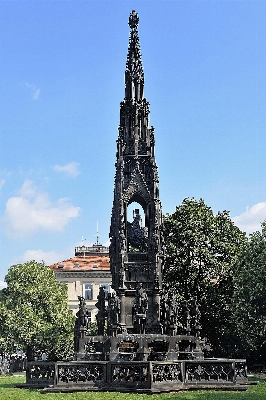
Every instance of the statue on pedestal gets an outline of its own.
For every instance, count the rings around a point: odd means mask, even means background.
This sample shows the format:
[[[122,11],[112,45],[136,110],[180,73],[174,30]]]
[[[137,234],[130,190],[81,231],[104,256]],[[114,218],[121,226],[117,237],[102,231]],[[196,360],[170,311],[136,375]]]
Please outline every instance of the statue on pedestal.
[[[145,333],[146,318],[146,314],[148,307],[148,297],[146,291],[143,287],[142,283],[140,283],[136,291],[136,297],[134,306],[135,310],[135,316],[137,328],[137,333],[141,333],[139,334]]]

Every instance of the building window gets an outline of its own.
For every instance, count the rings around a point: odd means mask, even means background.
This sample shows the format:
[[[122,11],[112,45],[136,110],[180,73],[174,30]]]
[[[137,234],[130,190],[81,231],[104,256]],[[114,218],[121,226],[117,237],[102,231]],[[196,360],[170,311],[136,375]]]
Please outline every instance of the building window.
[[[92,300],[93,298],[93,285],[91,284],[84,284],[84,299],[87,300]]]
[[[79,264],[77,263],[75,263],[74,266],[74,268],[79,268]]]
[[[98,264],[93,264],[93,268],[98,268]]]
[[[107,300],[108,295],[110,292],[110,285],[108,284],[100,284],[100,287],[103,287],[105,293],[105,297]]]

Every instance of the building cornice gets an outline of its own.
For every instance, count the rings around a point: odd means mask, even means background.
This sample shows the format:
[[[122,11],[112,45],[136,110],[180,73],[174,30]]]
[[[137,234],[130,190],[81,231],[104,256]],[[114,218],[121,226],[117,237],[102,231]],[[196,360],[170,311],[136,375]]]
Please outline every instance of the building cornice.
[[[110,279],[111,277],[111,272],[109,271],[63,271],[58,271],[54,270],[55,274],[56,274],[57,278],[73,278],[77,279],[82,278],[106,278]]]

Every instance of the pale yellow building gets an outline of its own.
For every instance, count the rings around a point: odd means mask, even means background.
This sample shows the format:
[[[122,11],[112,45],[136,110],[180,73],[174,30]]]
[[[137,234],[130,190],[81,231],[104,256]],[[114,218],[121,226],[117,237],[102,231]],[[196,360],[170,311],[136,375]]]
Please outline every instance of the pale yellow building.
[[[98,311],[95,306],[100,287],[103,286],[107,295],[112,291],[111,286],[111,277],[109,255],[109,248],[97,243],[90,247],[82,246],[75,248],[75,257],[51,265],[50,268],[54,270],[56,279],[57,281],[66,283],[68,287],[68,294],[69,306],[75,315],[78,310],[78,296],[82,296],[85,298],[90,320],[94,322]]]

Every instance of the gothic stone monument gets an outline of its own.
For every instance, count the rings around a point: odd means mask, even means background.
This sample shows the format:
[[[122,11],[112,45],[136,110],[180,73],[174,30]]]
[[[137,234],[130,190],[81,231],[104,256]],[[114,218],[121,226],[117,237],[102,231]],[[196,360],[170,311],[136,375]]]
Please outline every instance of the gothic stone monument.
[[[152,392],[176,391],[194,388],[217,388],[239,390],[246,390],[246,367],[245,360],[226,359],[204,359],[200,337],[200,314],[196,300],[192,301],[193,308],[184,307],[181,326],[174,299],[170,295],[161,297],[162,285],[163,243],[162,232],[162,212],[159,198],[158,175],[154,154],[154,128],[149,125],[149,104],[144,96],[144,77],[137,26],[139,22],[138,14],[133,10],[129,17],[130,35],[125,75],[125,97],[120,106],[120,121],[117,145],[115,184],[110,233],[110,258],[113,293],[106,298],[105,290],[100,291],[96,305],[99,310],[97,318],[98,336],[86,336],[87,312],[84,298],[79,298],[79,310],[75,327],[75,361],[50,363],[29,363],[27,384],[40,382],[52,383],[54,387],[44,390],[63,391],[86,390]],[[138,203],[146,217],[141,221],[140,208],[135,208],[133,222],[129,222],[128,207],[133,202]]]
[[[110,238],[110,260],[112,276],[112,285],[115,290],[121,304],[120,311],[120,333],[128,333],[133,334],[144,333],[161,334],[160,319],[160,300],[159,293],[162,287],[162,236],[161,232],[162,218],[161,204],[159,199],[158,174],[154,154],[154,128],[149,126],[149,104],[144,96],[144,78],[137,26],[139,21],[138,15],[133,11],[130,16],[129,23],[131,29],[125,75],[125,97],[120,106],[120,123],[117,144],[117,153],[114,198],[111,221]],[[138,203],[143,209],[145,216],[144,227],[141,226],[141,216],[136,208],[133,223],[129,222],[127,208],[133,202]]]

